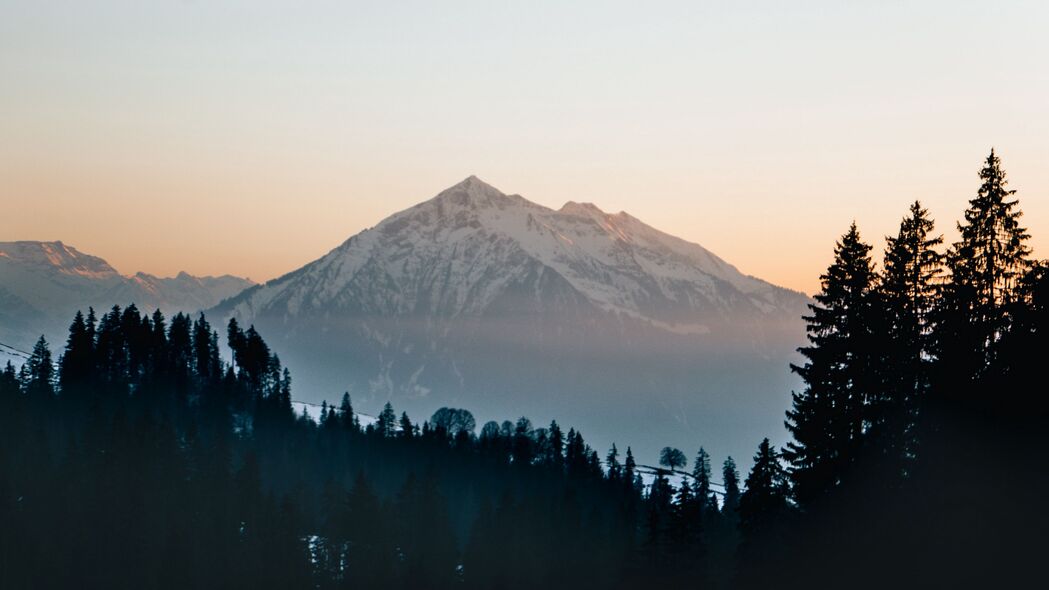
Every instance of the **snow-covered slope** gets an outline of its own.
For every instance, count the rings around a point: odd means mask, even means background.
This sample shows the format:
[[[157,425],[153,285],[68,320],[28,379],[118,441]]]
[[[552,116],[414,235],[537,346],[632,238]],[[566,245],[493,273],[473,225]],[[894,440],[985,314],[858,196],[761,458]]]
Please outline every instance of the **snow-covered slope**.
[[[101,258],[83,253],[61,242],[18,241],[14,242],[0,242],[0,341],[28,350],[42,333],[47,337],[56,351],[64,341],[64,333],[76,310],[93,306],[101,312],[116,304],[123,306],[134,302],[143,312],[160,308],[167,313],[178,311],[190,312],[210,307],[252,285],[250,281],[233,276],[211,277],[195,277],[182,272],[175,278],[159,278],[142,272],[131,277],[122,275]]]
[[[374,228],[358,234],[316,262],[238,298],[236,311],[247,314],[280,305],[291,317],[310,310],[348,307],[375,314],[427,313],[450,317],[481,314],[503,295],[507,286],[535,267],[562,277],[575,292],[601,310],[640,318],[669,331],[707,333],[710,327],[696,321],[697,317],[729,318],[742,310],[770,316],[788,306],[794,312],[805,297],[744,274],[704,248],[656,230],[624,212],[609,215],[592,204],[570,202],[557,211],[530,202],[517,195],[506,195],[472,176],[430,200],[389,217]]]
[[[756,421],[762,429],[779,428],[789,389],[787,359],[804,337],[800,319],[807,297],[744,274],[703,247],[658,231],[626,213],[607,214],[592,204],[570,202],[557,211],[500,191],[472,176],[425,202],[395,214],[300,269],[229,299],[210,314],[258,326],[293,370],[298,398],[334,399],[348,388],[364,410],[376,411],[387,399],[424,417],[441,405],[461,404],[483,417],[529,415],[540,421],[552,417],[607,428],[609,438],[616,428],[646,430],[636,436],[655,443],[659,429],[678,428],[677,441],[705,425],[713,408],[724,409],[717,429],[729,430],[769,399],[775,409]]]

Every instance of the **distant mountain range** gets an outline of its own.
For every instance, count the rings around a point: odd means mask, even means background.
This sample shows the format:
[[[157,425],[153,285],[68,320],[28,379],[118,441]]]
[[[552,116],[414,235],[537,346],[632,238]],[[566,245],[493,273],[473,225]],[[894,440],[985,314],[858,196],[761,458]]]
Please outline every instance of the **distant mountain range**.
[[[144,313],[159,309],[170,315],[177,311],[191,312],[208,308],[254,284],[249,280],[227,275],[219,277],[196,277],[183,272],[172,278],[162,278],[143,273],[128,276],[122,275],[101,258],[83,253],[61,242],[18,241],[0,243],[0,341],[28,351],[41,334],[47,337],[56,356],[62,348],[68,326],[75,312],[93,305],[100,315],[116,304],[123,306],[134,302]]]
[[[793,381],[787,366],[805,336],[801,318],[809,298],[743,273],[705,248],[656,230],[624,212],[609,214],[592,204],[569,202],[557,211],[502,192],[472,176],[425,202],[393,215],[302,268],[227,299],[207,313],[217,322],[234,316],[244,325],[254,324],[294,372],[296,396],[307,400],[335,399],[347,389],[360,409],[374,411],[387,400],[416,417],[424,417],[441,405],[457,405],[474,410],[480,420],[526,415],[539,422],[555,418],[579,426],[603,448],[615,438],[651,454],[663,444],[682,446],[691,455],[701,443],[717,454],[734,453],[744,464],[762,436],[779,436]]]

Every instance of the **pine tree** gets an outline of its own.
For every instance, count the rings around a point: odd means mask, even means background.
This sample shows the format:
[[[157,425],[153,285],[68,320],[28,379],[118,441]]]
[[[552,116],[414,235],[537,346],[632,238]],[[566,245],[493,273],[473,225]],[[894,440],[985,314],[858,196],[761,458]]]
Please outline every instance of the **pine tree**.
[[[183,396],[190,386],[190,377],[193,373],[193,361],[192,322],[187,314],[177,313],[172,317],[168,331],[168,358],[169,368],[177,391]]]
[[[217,339],[203,312],[193,324],[192,346],[193,350],[193,366],[199,378],[205,382],[214,382],[222,375],[222,370]]]
[[[70,327],[65,350],[60,359],[59,368],[59,386],[63,395],[75,397],[82,397],[87,394],[84,388],[91,377],[94,354],[94,344],[88,332],[87,325],[81,312],[78,310]]]
[[[670,530],[669,531],[671,540],[678,546],[679,551],[686,550],[690,546],[698,543],[701,529],[702,509],[702,499],[695,495],[692,487],[685,478],[679,486],[672,509]]]
[[[322,429],[326,429],[330,426],[328,422],[329,420],[329,416],[328,405],[326,400],[322,400],[319,413],[319,425]]]
[[[25,375],[22,386],[28,396],[34,400],[41,400],[50,399],[54,394],[55,370],[50,349],[45,338],[41,336],[34,346],[31,354],[24,364]]]
[[[859,455],[866,427],[867,405],[878,384],[874,374],[876,351],[874,336],[873,291],[876,277],[870,255],[871,246],[862,241],[855,223],[836,245],[834,262],[821,277],[822,291],[814,297],[817,303],[808,305],[812,315],[805,317],[810,345],[798,350],[808,360],[803,366],[791,365],[792,370],[804,380],[806,388],[793,394],[793,408],[787,412],[787,427],[794,438],[783,455],[792,465],[791,474],[798,503],[807,505],[841,483]]]
[[[570,428],[566,441],[565,450],[565,463],[567,473],[571,476],[581,476],[585,474],[589,471],[589,454],[588,449],[580,432]]]
[[[943,241],[941,236],[931,236],[935,225],[918,201],[911,205],[909,215],[902,220],[897,237],[887,236],[882,277],[879,291],[881,308],[884,313],[884,339],[880,347],[882,355],[881,389],[870,402],[869,419],[875,452],[889,469],[888,484],[892,485],[899,478],[904,476],[916,452],[915,427],[919,403],[926,395],[931,384],[930,367],[934,346],[932,340],[932,316],[937,303],[938,281],[942,268],[942,255],[935,250]]]
[[[613,482],[618,482],[621,478],[623,469],[618,459],[619,455],[619,452],[614,442],[606,457],[607,471],[607,478]]]
[[[18,378],[16,371],[10,359],[6,364],[2,373],[0,373],[0,402],[5,403],[12,401],[20,394],[20,390]],[[12,406],[5,406],[9,408]]]
[[[946,257],[950,277],[944,291],[944,306],[938,338],[939,356],[956,372],[961,370],[971,377],[979,377],[994,361],[997,343],[1009,326],[1009,307],[1017,298],[1020,281],[1030,266],[1029,234],[1020,225],[1021,212],[1017,200],[1012,198],[1016,191],[1006,188],[1008,184],[999,159],[992,150],[979,174],[983,182],[964,215],[965,220],[957,225],[962,239],[953,245]]]
[[[512,460],[515,465],[524,466],[530,465],[533,463],[535,451],[534,452],[533,429],[531,421],[526,417],[520,417],[513,428],[512,441]]]
[[[394,436],[396,429],[396,422],[397,418],[394,409],[388,401],[384,406],[376,422],[376,431],[378,435],[384,438],[389,438]]]
[[[805,568],[814,567],[829,567],[833,565],[815,560],[811,565],[807,563],[788,563],[783,558],[794,539],[788,539],[786,534],[789,529],[791,512],[787,474],[780,463],[780,457],[767,438],[762,441],[754,458],[754,463],[746,479],[745,489],[740,498],[738,512],[741,541],[738,554],[739,563],[735,585],[747,588],[768,588],[780,585],[787,581],[782,578],[787,571],[791,577],[789,587],[805,587],[797,581],[810,573],[806,571],[789,571],[790,566]]]
[[[701,514],[708,514],[716,512],[717,508],[717,503],[711,488],[711,470],[709,454],[701,447],[697,455],[693,470],[693,477],[695,481],[695,495],[698,507]]]
[[[739,474],[735,463],[731,456],[725,460],[722,471],[723,477],[723,483],[725,491],[722,506],[722,515],[734,520],[737,518],[737,512],[740,499]]]
[[[344,430],[354,433],[360,433],[360,425],[359,420],[354,412],[351,402],[350,395],[345,391],[340,403],[339,414],[340,424]]]
[[[563,433],[556,421],[551,421],[548,438],[547,449],[548,454],[544,462],[549,466],[558,470],[563,470],[565,461],[564,452],[565,441]]]
[[[107,386],[108,391],[118,397],[125,395],[128,387],[128,355],[126,339],[121,326],[121,307],[114,305],[108,313],[104,314],[98,323],[96,345],[96,356],[100,380]]]
[[[624,463],[624,482],[629,490],[636,496],[640,496],[643,489],[643,483],[640,475],[637,471],[637,465],[630,446],[627,447]]]
[[[399,424],[400,430],[399,434],[401,438],[410,439],[414,433],[414,428],[406,412],[402,412]]]
[[[740,498],[739,512],[741,529],[748,535],[753,535],[775,524],[785,516],[789,508],[787,475],[780,462],[780,457],[767,438],[762,441],[754,458],[754,464],[745,482],[746,488]]]
[[[291,383],[292,380],[289,369],[284,368],[281,376],[276,403],[278,416],[282,422],[289,422],[294,419],[294,412],[292,404]]]

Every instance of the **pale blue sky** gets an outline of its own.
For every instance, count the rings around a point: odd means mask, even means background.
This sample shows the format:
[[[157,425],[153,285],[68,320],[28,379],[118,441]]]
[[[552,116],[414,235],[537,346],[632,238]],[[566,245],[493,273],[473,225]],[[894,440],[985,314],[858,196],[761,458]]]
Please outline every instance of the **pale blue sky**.
[[[1039,247],[1049,230],[1049,6],[1043,2],[227,2],[0,2],[0,239],[59,239],[106,258],[122,271],[232,273],[265,280],[314,259],[356,232],[474,173],[501,189],[556,208],[568,200],[592,201],[608,211],[626,210],[657,227],[705,245],[749,273],[811,293],[836,238],[854,217],[871,240],[891,231],[914,198],[925,200],[945,230],[951,228],[977,186],[976,171],[992,144],[1000,151]]]

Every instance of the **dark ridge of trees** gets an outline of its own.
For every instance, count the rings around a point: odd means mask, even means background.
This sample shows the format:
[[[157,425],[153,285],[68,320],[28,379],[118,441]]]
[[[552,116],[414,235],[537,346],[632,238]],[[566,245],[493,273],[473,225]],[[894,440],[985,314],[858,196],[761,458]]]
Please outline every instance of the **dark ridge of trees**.
[[[996,587],[1029,585],[1036,575],[1049,515],[1041,505],[1049,494],[1049,464],[1040,448],[1048,415],[1042,364],[1047,359],[1047,283],[1045,264],[1032,260],[1015,191],[1009,190],[999,158],[992,151],[980,172],[981,185],[958,226],[962,238],[943,252],[927,210],[914,202],[895,237],[888,237],[882,272],[876,272],[854,223],[839,243],[809,319],[810,346],[801,350],[808,362],[797,370],[807,385],[794,399],[787,424],[795,438],[783,453],[789,464],[793,516],[787,539],[778,548],[774,568],[791,574],[786,585],[800,587]]]
[[[608,449],[603,462],[577,429],[534,425],[527,418],[478,424],[466,409],[442,408],[421,424],[387,404],[375,421],[360,419],[347,392],[337,404],[323,403],[316,421],[293,411],[291,375],[254,327],[225,326],[230,363],[224,362],[219,334],[203,316],[144,314],[133,305],[75,314],[59,356],[42,337],[19,369],[9,362],[0,372],[0,588],[98,587],[113,588],[623,588],[1024,587],[1037,578],[1049,517],[1049,462],[1041,448],[1049,412],[1043,366],[1049,346],[1049,269],[1031,258],[1018,204],[993,151],[980,172],[981,185],[959,224],[961,239],[943,252],[933,221],[919,202],[912,204],[877,267],[854,222],[840,240],[809,315],[804,364],[792,367],[805,381],[785,419],[793,440],[782,450],[762,440],[749,467],[739,468],[727,457],[715,482],[710,457],[700,446],[690,472],[685,452],[667,447],[657,469],[639,465],[629,447]]]
[[[8,363],[0,379],[0,587],[230,587],[329,588],[450,587],[503,588],[635,585],[649,574],[640,551],[646,495],[631,451],[618,466],[618,449],[611,452],[615,468],[606,473],[597,454],[577,429],[535,428],[528,419],[486,425],[478,435],[474,418],[467,410],[442,408],[420,425],[387,403],[377,420],[363,426],[347,392],[337,405],[323,403],[317,421],[294,413],[289,372],[255,329],[230,322],[225,331],[232,363],[222,361],[220,338],[204,316],[144,314],[131,305],[113,308],[97,319],[92,309],[75,315],[58,363],[43,338],[18,372]],[[692,511],[673,512],[668,502],[658,535],[702,526]],[[672,576],[686,561],[673,547],[677,566],[664,572]],[[698,546],[699,537],[690,532],[681,540]]]

